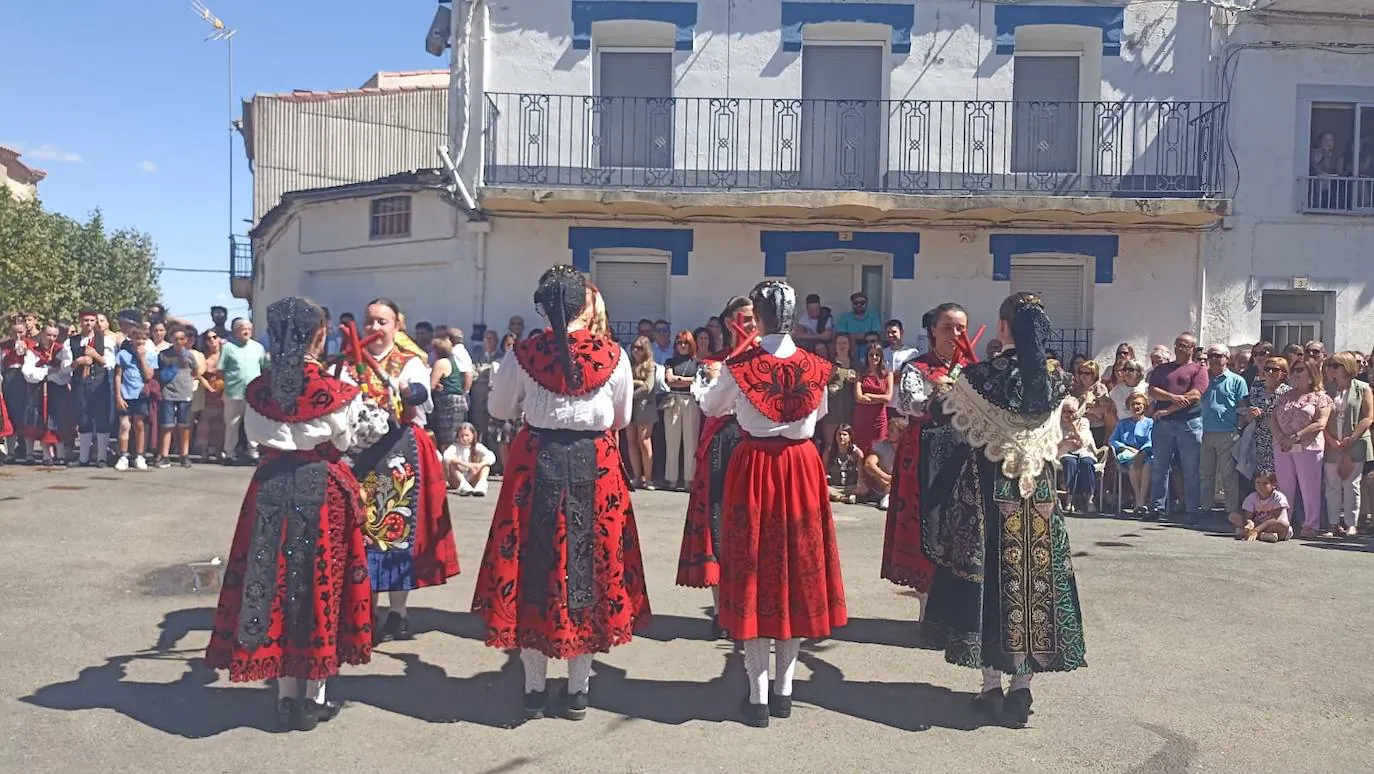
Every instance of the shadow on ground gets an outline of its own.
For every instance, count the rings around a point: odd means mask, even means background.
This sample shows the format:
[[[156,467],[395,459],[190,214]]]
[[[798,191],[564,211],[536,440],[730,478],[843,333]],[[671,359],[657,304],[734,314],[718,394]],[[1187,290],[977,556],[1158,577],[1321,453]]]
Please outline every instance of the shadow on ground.
[[[176,610],[163,617],[155,644],[147,650],[109,657],[101,664],[83,668],[74,680],[50,684],[21,699],[26,704],[59,711],[108,709],[167,734],[193,739],[211,737],[239,727],[272,732],[274,690],[233,688],[205,664],[201,650],[177,648],[189,634],[211,630],[214,609],[203,607]],[[431,723],[469,723],[506,729],[523,723],[523,673],[517,652],[510,652],[500,669],[459,678],[411,653],[398,652],[398,642],[373,652],[374,660],[392,659],[403,664],[402,675],[350,675],[347,671],[330,681],[331,696]],[[922,683],[846,682],[843,673],[820,656],[840,641],[913,647],[916,639],[912,622],[855,619],[831,640],[808,642],[800,659],[812,672],[811,680],[796,682],[793,692],[797,702],[904,730],[925,730],[935,726],[968,731],[984,724],[969,706],[972,696]],[[735,721],[747,681],[738,644],[712,640],[709,620],[660,614],[639,636],[656,641],[697,640],[719,651],[721,672],[705,680],[647,680],[634,678],[618,667],[597,662],[589,701],[594,708],[621,716],[620,723],[635,719],[675,725],[697,720],[714,722]],[[475,614],[418,608],[411,611],[413,630],[482,641],[485,624]],[[185,665],[182,675],[172,683],[127,681],[128,665],[142,661],[171,661]],[[559,681],[550,684],[551,695],[561,695]]]

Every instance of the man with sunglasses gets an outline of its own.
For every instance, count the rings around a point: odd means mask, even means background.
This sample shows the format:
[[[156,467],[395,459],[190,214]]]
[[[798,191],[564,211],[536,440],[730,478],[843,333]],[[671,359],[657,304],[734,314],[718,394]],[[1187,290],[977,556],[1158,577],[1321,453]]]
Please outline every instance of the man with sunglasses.
[[[1148,381],[1154,421],[1153,444],[1155,458],[1151,479],[1152,510],[1147,520],[1156,521],[1165,516],[1168,509],[1169,477],[1176,458],[1182,471],[1185,507],[1190,525],[1197,525],[1202,511],[1200,471],[1203,432],[1201,398],[1209,383],[1206,369],[1193,361],[1197,338],[1192,333],[1182,333],[1174,342],[1174,361],[1160,364],[1151,371]]]
[[[869,334],[880,335],[882,330],[882,322],[877,312],[869,309],[869,299],[865,292],[860,291],[850,295],[851,311],[840,315],[835,324],[836,333],[850,336],[854,343],[858,362],[865,362]]]
[[[670,322],[659,318],[654,324],[652,342],[653,356],[656,363],[661,366],[675,354],[672,339],[672,332]]]
[[[1250,393],[1245,379],[1229,369],[1229,350],[1218,344],[1212,344],[1206,350],[1209,384],[1202,397],[1203,434],[1201,468],[1201,504],[1204,509],[1216,503],[1216,487],[1219,479],[1224,490],[1226,514],[1236,513],[1240,505],[1239,489],[1233,447],[1238,438],[1238,410]]]

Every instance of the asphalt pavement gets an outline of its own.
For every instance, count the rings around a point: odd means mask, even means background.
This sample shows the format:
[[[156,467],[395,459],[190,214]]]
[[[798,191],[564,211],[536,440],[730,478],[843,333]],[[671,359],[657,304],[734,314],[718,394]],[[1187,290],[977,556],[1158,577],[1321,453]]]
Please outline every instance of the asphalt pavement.
[[[202,466],[150,472],[0,468],[0,704],[0,772],[326,772],[344,770],[480,772],[925,772],[1353,772],[1374,770],[1374,691],[1368,677],[1374,633],[1374,541],[1346,540],[1240,543],[1220,533],[1106,517],[1069,519],[1085,621],[1089,666],[1074,673],[1035,678],[1036,713],[1023,731],[985,725],[967,706],[979,684],[978,673],[945,664],[938,653],[914,649],[916,601],[878,576],[884,519],[874,507],[839,506],[835,512],[851,622],[830,640],[806,644],[796,676],[794,716],[762,730],[745,727],[736,712],[745,688],[742,656],[730,642],[709,640],[708,592],[673,586],[686,494],[644,491],[634,495],[655,621],[635,642],[596,658],[588,719],[522,722],[519,659],[481,644],[482,624],[466,611],[495,499],[450,498],[464,573],[445,587],[415,592],[410,601],[415,640],[384,644],[367,667],[348,668],[330,684],[332,693],[351,702],[340,717],[310,733],[271,732],[274,691],[260,685],[232,685],[201,662],[216,599],[212,571],[198,593],[191,564],[226,555],[249,471]],[[567,674],[555,663],[550,678]]]

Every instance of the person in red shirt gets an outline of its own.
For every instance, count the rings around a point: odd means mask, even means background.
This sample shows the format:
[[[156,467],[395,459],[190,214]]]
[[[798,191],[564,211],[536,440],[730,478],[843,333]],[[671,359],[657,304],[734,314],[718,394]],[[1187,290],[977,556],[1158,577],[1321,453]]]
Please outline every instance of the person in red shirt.
[[[1152,470],[1151,491],[1153,506],[1146,519],[1154,522],[1166,516],[1168,504],[1169,478],[1174,459],[1178,460],[1182,470],[1185,507],[1189,525],[1199,524],[1202,514],[1200,473],[1202,440],[1201,396],[1210,383],[1206,367],[1192,360],[1198,342],[1192,333],[1182,333],[1174,341],[1175,361],[1160,364],[1151,371],[1148,380],[1148,395],[1152,401],[1154,465]]]

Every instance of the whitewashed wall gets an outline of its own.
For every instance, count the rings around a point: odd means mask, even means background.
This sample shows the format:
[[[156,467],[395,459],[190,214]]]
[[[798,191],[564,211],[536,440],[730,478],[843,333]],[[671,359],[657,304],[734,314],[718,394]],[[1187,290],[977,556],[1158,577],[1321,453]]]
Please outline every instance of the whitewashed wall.
[[[1206,336],[1231,344],[1254,343],[1260,336],[1262,291],[1291,289],[1294,277],[1307,278],[1309,290],[1335,292],[1335,311],[1328,316],[1327,347],[1368,351],[1374,346],[1374,216],[1299,214],[1309,143],[1309,95],[1348,86],[1374,92],[1374,55],[1343,54],[1306,48],[1240,48],[1233,63],[1234,84],[1230,94],[1230,141],[1236,160],[1234,215],[1226,220],[1225,229],[1209,236],[1206,323]],[[1318,41],[1334,43],[1374,43],[1373,23],[1361,26],[1244,24],[1224,42],[1223,56],[1241,46]]]

